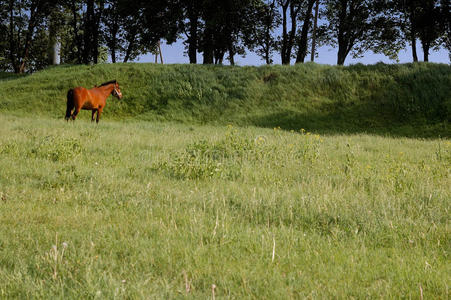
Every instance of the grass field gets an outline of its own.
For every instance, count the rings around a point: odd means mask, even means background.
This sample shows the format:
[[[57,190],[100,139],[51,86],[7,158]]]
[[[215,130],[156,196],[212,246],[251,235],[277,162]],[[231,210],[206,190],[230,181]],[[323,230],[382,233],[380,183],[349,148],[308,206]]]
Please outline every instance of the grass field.
[[[323,136],[303,131],[288,131],[250,127],[194,125],[137,121],[103,121],[97,126],[83,120],[72,123],[43,117],[33,118],[0,114],[0,298],[7,298],[205,298],[212,297],[213,284],[215,297],[248,298],[408,298],[448,298],[451,268],[449,256],[450,244],[449,218],[451,193],[451,142],[444,139],[427,140],[381,137],[370,135],[335,135]]]
[[[449,299],[451,281],[451,243],[450,220],[451,186],[451,66],[429,64],[334,67],[313,65],[233,68],[229,67],[135,64],[64,66],[25,76],[0,75],[0,298],[107,298],[157,299],[190,298],[280,299],[293,298],[386,298]],[[123,101],[109,99],[100,123],[92,125],[89,112],[82,111],[76,122],[63,121],[67,89],[76,85],[92,86],[115,78],[119,80],[124,96]]]

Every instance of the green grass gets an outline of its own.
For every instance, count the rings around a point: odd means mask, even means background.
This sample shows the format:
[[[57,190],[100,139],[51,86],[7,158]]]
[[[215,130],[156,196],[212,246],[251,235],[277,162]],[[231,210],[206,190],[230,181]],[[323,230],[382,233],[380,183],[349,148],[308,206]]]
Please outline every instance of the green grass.
[[[167,121],[194,124],[224,125],[230,123],[242,126],[253,126],[271,128],[279,126],[283,129],[294,130],[304,129],[324,134],[367,133],[383,135],[417,137],[451,137],[451,66],[443,64],[429,64],[425,63],[398,65],[379,64],[371,66],[357,65],[345,67],[318,65],[309,63],[293,66],[231,67],[219,66],[132,64],[109,64],[89,66],[63,66],[51,68],[25,77],[14,77],[0,81],[0,112],[22,115],[62,118],[65,113],[66,94],[68,89],[77,86],[90,87],[112,79],[118,79],[124,96],[122,102],[110,98],[102,116],[104,120],[138,119],[152,121]],[[91,114],[82,111],[82,117]]]
[[[204,125],[123,120],[114,120],[112,104],[109,117],[96,126],[85,119],[72,123],[44,116],[19,116],[20,110],[0,114],[0,277],[0,298],[211,298],[214,283],[216,297],[269,299],[305,298],[419,298],[421,289],[425,299],[448,299],[451,269],[450,256],[451,142],[447,139],[424,139],[395,138],[364,134],[319,135],[303,131],[217,125]]]
[[[447,65],[421,64],[334,67],[311,64],[293,66],[231,67],[182,65],[124,64],[87,66],[61,66],[25,76],[0,75],[0,298],[196,298],[214,297],[223,298],[285,299],[290,298],[410,298],[448,299],[451,269],[450,257],[451,151],[451,67]],[[64,122],[66,90],[79,85],[90,87],[112,79],[119,80],[124,97],[122,101],[110,98],[98,126],[89,122],[90,114],[83,110],[77,122]]]

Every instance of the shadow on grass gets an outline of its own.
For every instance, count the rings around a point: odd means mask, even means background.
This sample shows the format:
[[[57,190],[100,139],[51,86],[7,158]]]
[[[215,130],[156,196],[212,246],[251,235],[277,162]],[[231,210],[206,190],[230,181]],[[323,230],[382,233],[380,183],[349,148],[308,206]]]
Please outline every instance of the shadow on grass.
[[[0,72],[0,81],[4,81],[17,79],[20,78],[27,76],[29,74],[18,74],[10,72]]]
[[[270,113],[249,118],[247,121],[258,127],[271,128],[279,127],[284,130],[291,130],[298,131],[302,129],[307,131],[324,135],[363,134],[371,134],[385,136],[415,138],[451,138],[451,125],[446,121],[429,122],[424,119],[420,119],[407,122],[397,121],[393,121],[393,118],[379,116],[375,116],[371,118],[362,118],[362,112],[357,111],[353,112],[352,111],[327,113],[303,113],[287,110],[283,111]]]
[[[271,128],[278,127],[288,130],[296,130],[303,129],[321,134],[358,134],[363,133],[387,136],[417,138],[451,138],[451,91],[449,87],[451,83],[450,66],[435,64],[383,65],[355,66],[346,68],[358,79],[354,85],[350,84],[346,85],[334,84],[327,88],[317,91],[317,95],[322,95],[330,101],[323,101],[310,111],[282,107],[275,111],[261,114],[249,119],[256,126]],[[345,92],[343,97],[339,92],[340,88]]]

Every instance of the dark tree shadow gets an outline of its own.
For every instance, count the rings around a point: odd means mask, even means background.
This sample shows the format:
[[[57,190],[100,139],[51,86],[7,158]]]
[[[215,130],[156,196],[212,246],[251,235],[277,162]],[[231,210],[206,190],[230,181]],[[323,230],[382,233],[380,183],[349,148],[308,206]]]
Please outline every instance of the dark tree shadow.
[[[383,136],[417,138],[451,138],[451,125],[446,121],[429,122],[421,118],[406,123],[399,119],[394,119],[393,116],[374,115],[365,119],[361,110],[357,109],[355,111],[349,110],[342,112],[320,113],[302,113],[290,110],[275,112],[249,118],[250,123],[258,127],[271,128],[275,128],[279,127],[284,130],[291,130],[298,131],[303,129],[307,131],[323,135],[364,134],[370,134]]]

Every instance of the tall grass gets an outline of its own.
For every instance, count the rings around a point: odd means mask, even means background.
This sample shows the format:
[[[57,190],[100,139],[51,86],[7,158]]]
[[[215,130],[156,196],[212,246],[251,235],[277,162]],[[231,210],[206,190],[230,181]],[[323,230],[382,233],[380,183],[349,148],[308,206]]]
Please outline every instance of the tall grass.
[[[443,64],[416,64],[394,65],[377,64],[372,66],[357,65],[346,67],[324,66],[311,63],[293,66],[231,67],[221,66],[132,64],[117,64],[86,66],[64,66],[53,68],[24,77],[0,81],[0,111],[19,114],[38,115],[59,118],[64,115],[66,91],[75,86],[90,87],[112,79],[118,79],[124,94],[123,101],[109,100],[103,118],[108,119],[138,118],[144,120],[165,120],[201,124],[233,124],[298,130],[302,128],[323,133],[372,133],[411,136],[450,136],[451,132],[448,123],[451,119],[451,67]]]
[[[304,130],[290,131],[252,127],[221,126],[105,120],[97,126],[85,120],[73,123],[42,117],[21,117],[0,113],[0,298],[207,298],[212,296],[212,285],[216,297],[272,299],[278,298],[405,298],[445,299],[449,296],[450,250],[449,216],[451,193],[451,142],[445,139],[423,140],[362,135],[317,135]]]

